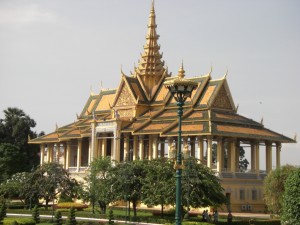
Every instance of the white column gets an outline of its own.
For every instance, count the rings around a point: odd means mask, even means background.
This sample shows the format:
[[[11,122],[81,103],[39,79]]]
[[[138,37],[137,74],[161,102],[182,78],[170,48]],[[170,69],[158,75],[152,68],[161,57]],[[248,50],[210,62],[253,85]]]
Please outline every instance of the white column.
[[[139,137],[139,158],[140,160],[144,159],[144,138],[141,134]]]
[[[64,143],[62,143],[63,151],[63,159],[64,157],[63,164],[63,168],[66,169],[66,159],[67,155],[66,150],[66,144]]]
[[[198,136],[198,157],[197,157],[200,161],[202,163],[204,152],[204,147],[203,138],[200,136]]]
[[[255,144],[255,170],[257,175],[259,175],[260,171],[260,158],[259,154],[260,154],[259,146],[259,142],[258,140]]]
[[[207,167],[211,168],[212,166],[212,137],[207,137]]]
[[[232,172],[236,172],[236,148],[237,150],[236,140],[232,140],[230,143],[230,149],[231,155],[230,153],[231,157],[231,160],[230,158],[231,164],[230,162],[231,166],[230,171]]]
[[[139,136],[135,135],[133,137],[133,160],[136,160],[138,157],[138,137]]]
[[[43,165],[44,163],[44,154],[45,146],[46,145],[42,144],[40,146],[40,165]]]
[[[195,141],[195,137],[190,137],[190,141],[191,151],[191,156],[195,158],[196,157],[195,152],[195,143],[196,145]]]
[[[282,145],[281,147],[281,143],[277,142],[276,145],[276,168],[280,168],[281,162],[281,154],[280,156]]]
[[[153,158],[156,159],[158,158],[158,136],[156,135],[154,135],[152,140],[153,140],[152,144],[153,154]]]
[[[53,162],[53,144],[48,144],[48,149],[49,157],[49,161],[47,162]]]
[[[148,135],[149,138],[148,143],[149,141],[148,146],[149,146],[148,153],[148,159],[151,160],[153,159],[153,135]]]
[[[91,136],[90,140],[89,153],[90,153],[89,162],[90,164],[96,157],[94,156],[96,156],[95,152],[97,148],[96,147],[96,141],[97,141],[96,137],[96,133],[95,129],[96,123],[94,120],[91,124]]]
[[[164,158],[165,156],[165,138],[161,139],[164,141],[162,143],[160,140],[160,158]]]
[[[256,152],[255,143],[252,142],[250,143],[251,147],[251,170],[252,172],[256,171],[255,165],[256,165],[255,161],[256,157]]]
[[[223,156],[222,151],[223,143],[222,138],[218,138],[217,149],[217,172],[222,172],[222,166],[223,168],[222,161],[222,154]]]
[[[240,147],[240,140],[237,140],[236,143],[236,154],[235,152],[236,156],[235,154],[236,158],[235,165],[236,169],[240,170],[239,169],[239,165],[240,153],[239,149]]]
[[[168,142],[168,158],[170,158],[170,150],[173,142],[173,138],[171,137],[169,137],[167,138]]]
[[[102,145],[101,148],[102,152],[101,156],[104,157],[108,156],[107,155],[107,143],[108,139],[104,138],[102,139],[101,140]]]
[[[70,165],[70,158],[71,146],[71,142],[69,141],[67,141],[67,145],[66,149],[67,147],[66,156],[66,163],[65,168],[68,169]]]
[[[124,136],[124,161],[127,161],[129,158],[129,133],[125,133]]]
[[[272,143],[270,142],[266,142],[266,172],[269,173],[272,169]]]
[[[77,154],[77,172],[78,172],[80,171],[81,161],[82,145],[82,139],[78,139]]]

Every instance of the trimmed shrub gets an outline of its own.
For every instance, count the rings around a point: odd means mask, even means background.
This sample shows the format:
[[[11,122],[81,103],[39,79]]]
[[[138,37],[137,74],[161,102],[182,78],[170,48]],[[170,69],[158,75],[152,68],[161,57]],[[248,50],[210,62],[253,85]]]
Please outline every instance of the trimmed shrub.
[[[66,223],[66,225],[75,225],[77,224],[75,215],[75,211],[74,207],[71,207],[69,211],[69,213]]]
[[[60,211],[58,210],[55,212],[54,223],[53,225],[62,225],[62,215]]]
[[[35,207],[33,209],[32,217],[33,219],[37,224],[40,223],[40,219],[39,210],[37,205],[35,205]]]
[[[109,225],[113,225],[114,223],[114,218],[113,211],[114,210],[110,209],[109,214],[109,219],[108,223]]]
[[[54,207],[57,209],[70,209],[72,207],[78,210],[83,210],[84,208],[88,208],[88,206],[84,204],[71,202],[62,202],[64,203],[59,203]]]
[[[7,207],[5,202],[1,205],[0,214],[0,218],[4,219],[6,217],[6,213]]]

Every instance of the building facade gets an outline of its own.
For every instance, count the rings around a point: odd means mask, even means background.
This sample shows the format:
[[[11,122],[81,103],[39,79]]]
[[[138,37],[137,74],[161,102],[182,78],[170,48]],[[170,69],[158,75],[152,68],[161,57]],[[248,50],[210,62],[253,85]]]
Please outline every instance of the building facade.
[[[178,121],[176,101],[163,83],[173,78],[164,63],[158,42],[159,36],[156,32],[156,23],[154,6],[152,2],[144,50],[132,74],[126,75],[121,71],[120,84],[115,90],[102,90],[97,94],[90,95],[81,113],[75,122],[62,127],[58,127],[54,132],[29,141],[31,144],[40,144],[40,164],[47,162],[60,162],[76,179],[81,179],[86,175],[89,164],[96,158],[108,156],[117,161],[169,157],[170,148],[177,144]],[[292,139],[265,128],[262,123],[257,122],[238,114],[225,75],[219,79],[212,79],[210,70],[206,75],[186,78],[199,84],[183,107],[182,128],[183,146],[189,149],[191,155],[215,171],[216,175],[220,177],[225,194],[230,202],[232,211],[245,211],[262,212],[266,209],[263,200],[263,180],[267,173],[271,171],[274,166],[279,168],[282,143],[295,143]],[[240,154],[240,146],[250,153],[250,170],[241,170],[239,166]],[[261,155],[265,155],[265,168],[260,168]],[[178,72],[182,78],[186,75],[182,64]],[[276,164],[272,165],[272,154],[276,155]],[[215,145],[216,153],[212,151]]]

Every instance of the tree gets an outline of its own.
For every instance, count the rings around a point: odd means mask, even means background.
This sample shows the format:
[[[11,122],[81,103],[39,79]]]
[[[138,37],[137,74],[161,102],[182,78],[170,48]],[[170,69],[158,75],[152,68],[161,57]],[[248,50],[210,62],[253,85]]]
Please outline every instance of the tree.
[[[93,160],[93,161],[90,165],[90,171],[89,175],[85,178],[86,182],[84,189],[85,189],[83,195],[84,200],[88,201],[91,203],[92,207],[92,213],[94,213],[94,209],[96,201],[100,203],[98,204],[104,206],[102,211],[105,215],[105,206],[107,205],[112,201],[110,191],[110,187],[107,181],[107,173],[111,170],[112,166],[112,162],[110,158],[111,157],[105,157],[103,158],[98,158]]]
[[[123,200],[127,201],[132,202],[133,210],[135,218],[137,215],[137,204],[142,198],[142,191],[143,181],[146,175],[145,165],[145,161],[139,160],[132,161],[126,162],[116,164],[110,171],[108,174],[108,181],[112,190],[111,194],[114,200]]]
[[[223,193],[223,189],[221,186],[219,178],[217,177],[211,169],[203,165],[198,163],[196,159],[192,157],[186,161],[185,160],[185,165],[182,176],[182,195],[183,200],[182,202],[183,206],[189,207],[190,206],[195,208],[211,206],[218,206],[225,203],[226,199]]]
[[[142,199],[145,204],[152,205],[161,205],[161,215],[163,218],[163,211],[164,205],[169,204],[173,204],[175,201],[175,178],[174,173],[173,162],[163,159],[155,159],[146,164],[146,170],[147,174],[143,182],[142,193]]]
[[[290,173],[296,169],[294,166],[289,165],[285,165],[270,172],[266,177],[264,181],[264,199],[265,201],[269,211],[276,214],[280,214],[282,207],[282,198],[285,188],[284,189],[284,184],[286,180]]]
[[[282,207],[281,220],[283,224],[294,225],[300,225],[300,188],[299,190],[300,184],[300,168],[296,168],[288,177],[284,185],[285,190],[283,195],[282,202]]]
[[[19,147],[9,143],[3,143],[1,144],[0,145],[0,182],[2,182],[9,178],[12,174],[19,172],[20,168],[17,166],[15,165],[20,165],[22,162],[22,156],[20,153],[20,149]]]
[[[28,137],[33,138],[37,137],[36,132],[30,130],[36,126],[35,121],[25,114],[21,109],[15,108],[9,108],[4,110],[4,114],[5,118],[0,120],[0,156],[1,160],[0,165],[0,182],[2,182],[13,174],[17,172],[27,172],[31,171],[33,167],[37,166],[39,163],[39,156],[38,158],[39,147],[36,145],[28,145]]]
[[[247,170],[249,163],[249,162],[245,157],[245,151],[243,147],[239,146],[239,169],[244,172]]]
[[[36,191],[37,190],[33,190],[29,183],[30,183],[30,178],[31,174],[27,172],[23,172],[21,173],[17,173],[11,176],[12,177],[5,182],[3,182],[0,186],[0,196],[2,196],[7,199],[17,198],[18,199],[26,204],[37,204],[38,202],[38,195]]]
[[[60,164],[56,163],[48,163],[40,166],[32,173],[29,181],[30,187],[31,185],[31,190],[36,191],[38,194],[39,198],[43,198],[46,202],[46,209],[48,209],[48,205],[49,201],[54,200],[58,195],[62,193],[68,196],[74,196],[77,194],[75,191],[78,184],[76,180],[71,178],[69,174]]]

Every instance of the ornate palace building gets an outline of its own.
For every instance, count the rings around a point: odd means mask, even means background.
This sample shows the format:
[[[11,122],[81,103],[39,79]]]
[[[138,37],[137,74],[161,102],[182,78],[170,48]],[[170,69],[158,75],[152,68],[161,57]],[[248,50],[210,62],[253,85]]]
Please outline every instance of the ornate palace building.
[[[60,162],[75,177],[79,179],[85,176],[90,162],[97,157],[108,156],[117,161],[141,159],[153,159],[163,157],[168,157],[171,146],[177,143],[178,121],[176,101],[163,83],[173,78],[164,64],[158,43],[159,36],[156,32],[156,24],[154,7],[152,3],[144,50],[133,73],[128,76],[121,71],[120,84],[115,90],[102,90],[97,94],[91,94],[76,121],[63,127],[59,127],[53,132],[44,136],[30,140],[30,144],[40,144],[40,163],[51,162]],[[231,204],[232,211],[244,211],[263,212],[265,208],[263,200],[263,180],[267,173],[271,171],[274,166],[279,168],[282,143],[295,143],[292,139],[265,128],[262,123],[257,122],[238,114],[227,82],[226,75],[218,79],[212,79],[210,72],[202,76],[186,78],[199,84],[190,97],[186,102],[183,109],[182,126],[183,146],[189,148],[191,155],[215,171],[216,175],[220,177],[224,191]],[[240,146],[249,152],[250,169],[241,171],[239,167],[239,150]],[[178,73],[182,78],[186,75],[182,64]],[[261,158],[265,158],[265,168],[260,168]],[[272,153],[276,156],[276,163],[272,165]],[[216,157],[213,157],[213,146],[216,146]]]

